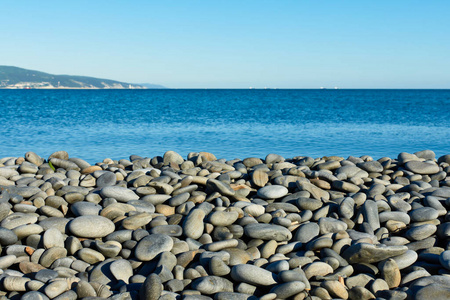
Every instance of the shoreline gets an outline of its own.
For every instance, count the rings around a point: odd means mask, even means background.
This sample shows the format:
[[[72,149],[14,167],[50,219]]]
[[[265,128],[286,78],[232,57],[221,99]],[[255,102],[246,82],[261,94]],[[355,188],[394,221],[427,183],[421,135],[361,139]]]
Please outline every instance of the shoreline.
[[[45,297],[52,299],[94,297],[124,299],[303,299],[311,296],[348,299],[402,297],[425,299],[450,296],[450,223],[447,217],[450,205],[450,154],[437,157],[432,150],[413,153],[402,152],[395,158],[384,157],[376,160],[369,156],[343,158],[336,156],[317,158],[297,156],[289,160],[274,153],[262,158],[252,157],[232,160],[218,159],[209,152],[189,153],[186,158],[172,151],[150,158],[133,155],[127,159],[111,160],[90,164],[79,158],[72,158],[66,151],[57,151],[45,159],[30,151],[22,157],[0,157],[0,295],[12,299],[23,297]]]

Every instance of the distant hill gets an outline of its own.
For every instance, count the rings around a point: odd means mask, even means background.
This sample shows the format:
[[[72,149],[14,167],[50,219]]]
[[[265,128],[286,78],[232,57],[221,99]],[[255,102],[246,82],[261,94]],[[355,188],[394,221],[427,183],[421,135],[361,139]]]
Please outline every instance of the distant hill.
[[[20,68],[12,66],[0,66],[0,88],[7,89],[26,89],[30,88],[37,89],[146,89],[145,85],[133,84],[106,79],[83,76],[61,75],[55,75],[37,71]]]
[[[161,85],[146,83],[140,83],[139,85],[149,89],[167,89],[167,87]]]

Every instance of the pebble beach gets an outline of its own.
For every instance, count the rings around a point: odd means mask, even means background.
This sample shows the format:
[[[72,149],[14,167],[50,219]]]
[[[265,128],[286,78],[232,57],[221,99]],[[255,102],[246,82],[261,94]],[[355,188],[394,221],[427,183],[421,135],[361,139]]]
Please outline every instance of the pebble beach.
[[[317,158],[304,156],[286,158],[276,154],[232,160],[219,159],[209,152],[189,153],[185,158],[172,150],[155,157],[130,156],[119,160],[106,159],[93,165],[62,150],[43,158],[33,152],[28,152],[22,157],[0,157],[0,299],[201,299],[231,300],[258,299],[355,299],[450,299],[450,154],[437,157],[433,151],[426,150],[414,153],[403,152],[392,158],[384,157],[377,160],[369,156],[353,157],[330,156]]]

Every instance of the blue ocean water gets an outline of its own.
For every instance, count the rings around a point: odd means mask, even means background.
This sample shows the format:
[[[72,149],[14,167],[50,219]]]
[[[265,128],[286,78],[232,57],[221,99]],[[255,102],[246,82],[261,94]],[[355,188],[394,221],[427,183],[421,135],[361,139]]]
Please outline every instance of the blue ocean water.
[[[132,153],[146,157],[163,155],[165,151],[174,150],[185,157],[190,152],[206,151],[214,153],[218,158],[234,159],[254,156],[263,158],[271,152],[287,157],[306,156],[318,157],[331,155],[348,156],[370,155],[375,158],[387,156],[396,158],[399,152],[414,152],[426,149],[434,150],[438,156],[450,153],[450,90],[181,90],[171,89],[167,90],[0,90],[0,157],[13,156],[22,156],[28,151],[33,151],[46,158],[54,151],[65,150],[72,157],[79,157],[93,163],[109,158],[115,159],[128,158]]]

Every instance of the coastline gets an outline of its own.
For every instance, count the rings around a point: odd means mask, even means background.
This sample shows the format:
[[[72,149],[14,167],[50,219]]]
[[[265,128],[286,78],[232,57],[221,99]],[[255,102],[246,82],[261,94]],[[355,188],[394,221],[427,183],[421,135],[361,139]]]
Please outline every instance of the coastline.
[[[288,159],[276,154],[269,154],[263,158],[252,157],[225,161],[208,152],[191,153],[185,158],[173,151],[149,158],[132,155],[127,159],[113,160],[107,158],[95,164],[90,164],[63,151],[54,152],[47,159],[29,151],[22,157],[0,157],[0,242],[2,246],[0,296],[11,298],[43,294],[50,298],[111,297],[115,299],[135,298],[192,299],[267,299],[284,298],[303,299],[309,296],[351,299],[366,297],[388,298],[393,295],[428,298],[432,295],[449,295],[450,273],[450,224],[447,217],[450,204],[450,154],[437,157],[432,150],[413,153],[402,152],[395,158],[384,157],[376,160],[369,156],[343,158],[335,156],[317,158],[300,156]]]

